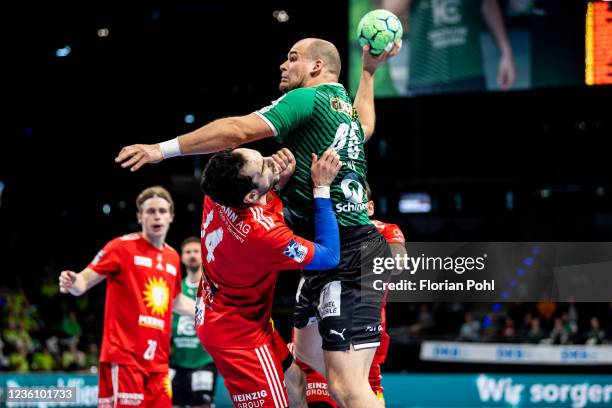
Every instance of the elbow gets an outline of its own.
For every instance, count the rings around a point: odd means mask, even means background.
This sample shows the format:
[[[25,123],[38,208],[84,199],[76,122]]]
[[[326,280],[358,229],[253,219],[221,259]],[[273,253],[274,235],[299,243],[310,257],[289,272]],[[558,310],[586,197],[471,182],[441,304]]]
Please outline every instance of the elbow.
[[[362,125],[362,128],[364,133],[365,141],[367,141],[370,139],[374,132],[374,126],[364,125]]]
[[[340,254],[339,249],[331,252],[322,269],[335,269],[338,265],[340,261]]]
[[[332,259],[331,263],[333,264],[332,268],[336,268],[339,264],[340,260],[340,254],[339,247],[338,249],[333,256]]]

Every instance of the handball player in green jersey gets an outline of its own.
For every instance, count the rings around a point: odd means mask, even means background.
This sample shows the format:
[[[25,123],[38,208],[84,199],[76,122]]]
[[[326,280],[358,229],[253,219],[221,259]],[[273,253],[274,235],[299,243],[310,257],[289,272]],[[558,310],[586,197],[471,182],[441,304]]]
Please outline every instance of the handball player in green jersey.
[[[301,236],[312,237],[313,222],[312,189],[310,178],[311,153],[320,155],[331,146],[340,156],[343,165],[331,188],[331,197],[340,229],[341,243],[341,260],[335,272],[304,274],[296,297],[294,350],[297,357],[327,376],[330,392],[342,407],[369,408],[383,406],[369,386],[368,373],[376,349],[380,343],[382,293],[371,293],[367,302],[362,300],[362,289],[370,287],[369,281],[374,279],[370,267],[375,257],[390,256],[389,248],[383,237],[368,219],[365,186],[367,170],[363,145],[374,131],[375,121],[374,96],[374,73],[379,66],[399,51],[399,42],[389,51],[373,58],[364,47],[360,83],[354,102],[338,81],[341,65],[339,53],[333,44],[322,39],[306,38],[294,44],[281,67],[280,91],[285,94],[270,105],[248,115],[218,119],[194,131],[159,144],[126,146],[122,149],[115,160],[133,171],[148,163],[155,163],[174,156],[211,153],[271,136],[294,154],[297,162],[295,173],[281,194],[286,212],[287,223]]]
[[[214,407],[214,395],[217,376],[217,371],[212,358],[203,348],[197,336],[194,324],[194,318],[173,313],[170,362],[172,386],[172,400],[173,406],[185,406],[205,408]],[[201,242],[199,238],[194,236],[184,240],[181,246],[181,260],[187,272],[181,283],[182,294],[195,301],[198,287],[202,274]]]
[[[410,37],[409,78],[409,91],[413,94],[431,94],[447,92],[466,92],[486,90],[486,85],[483,58],[481,49],[480,36],[483,20],[489,29],[500,51],[496,82],[500,90],[510,90],[516,78],[516,69],[513,53],[498,0],[382,0],[381,6],[399,16],[407,16],[408,23],[405,31]]]

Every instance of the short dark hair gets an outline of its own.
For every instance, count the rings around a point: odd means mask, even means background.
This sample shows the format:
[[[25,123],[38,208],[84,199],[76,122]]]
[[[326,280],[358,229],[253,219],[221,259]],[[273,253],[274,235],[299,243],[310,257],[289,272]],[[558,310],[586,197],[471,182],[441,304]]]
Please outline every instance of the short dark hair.
[[[371,200],[371,196],[372,192],[369,184],[366,180],[366,198],[369,202]]]
[[[246,159],[241,154],[237,154],[232,150],[228,149],[217,153],[211,157],[204,169],[201,181],[201,187],[204,193],[209,196],[217,203],[226,206],[238,208],[246,206],[244,199],[245,195],[250,191],[257,188],[250,177],[241,174],[242,169],[246,163]]]
[[[181,244],[181,251],[183,250],[185,246],[191,243],[194,243],[201,244],[201,243],[200,239],[195,236],[193,236],[186,238]]]

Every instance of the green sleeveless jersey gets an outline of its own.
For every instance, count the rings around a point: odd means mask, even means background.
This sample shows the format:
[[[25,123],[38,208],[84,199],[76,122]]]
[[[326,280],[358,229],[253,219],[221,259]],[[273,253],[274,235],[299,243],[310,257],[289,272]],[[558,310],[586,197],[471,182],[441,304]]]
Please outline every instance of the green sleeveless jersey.
[[[481,12],[481,0],[413,0],[411,5],[410,16],[410,86],[423,86],[442,83],[446,83],[484,75],[480,39],[482,21]]]
[[[213,362],[212,358],[203,348],[196,334],[193,317],[180,315],[176,313],[173,313],[170,365],[174,367],[178,367],[190,369],[196,369]],[[186,277],[182,282],[182,293],[186,296],[195,300],[197,292],[198,284],[190,283]]]
[[[311,174],[312,152],[319,157],[327,148],[332,147],[339,153],[343,165],[331,186],[331,197],[338,221],[340,226],[357,226],[370,224],[367,214],[367,203],[365,188],[367,169],[364,150],[364,134],[357,113],[345,88],[341,84],[330,83],[311,88],[301,88],[290,91],[267,107],[256,112],[274,131],[275,139],[294,153],[297,162],[295,173],[281,193],[281,198],[285,206],[290,212],[295,223],[300,224],[305,223],[312,224],[314,211],[313,204]]]

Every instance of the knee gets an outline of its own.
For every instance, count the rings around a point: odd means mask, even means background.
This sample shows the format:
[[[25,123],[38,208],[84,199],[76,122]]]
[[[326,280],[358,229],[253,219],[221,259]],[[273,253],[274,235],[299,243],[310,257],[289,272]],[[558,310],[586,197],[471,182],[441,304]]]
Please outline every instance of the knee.
[[[294,387],[300,389],[305,389],[307,383],[306,380],[306,376],[302,369],[298,366],[296,362],[294,361],[285,374],[285,379],[287,383],[287,387]]]
[[[349,406],[351,399],[355,397],[355,391],[348,382],[344,381],[341,377],[330,375],[327,380],[328,384],[328,390],[334,399],[340,406],[345,407]]]

